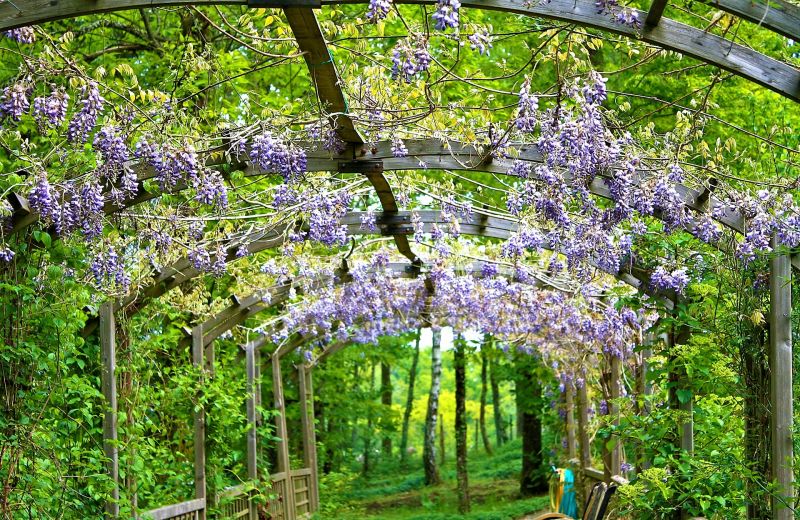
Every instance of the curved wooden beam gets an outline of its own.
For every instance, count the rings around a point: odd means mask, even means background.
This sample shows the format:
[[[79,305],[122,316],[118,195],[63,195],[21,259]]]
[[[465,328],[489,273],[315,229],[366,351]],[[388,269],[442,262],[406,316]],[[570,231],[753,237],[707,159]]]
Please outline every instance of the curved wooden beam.
[[[288,285],[279,285],[269,288],[271,298],[268,304],[263,302],[261,295],[255,294],[239,300],[203,323],[203,342],[204,346],[211,343],[225,332],[244,322],[249,318],[284,303],[288,298]],[[407,278],[416,278],[424,274],[417,266],[411,263],[390,263],[389,267],[398,277]],[[470,264],[464,271],[474,276],[482,277],[484,262],[478,261]],[[350,278],[345,271],[339,271],[335,276],[335,285],[341,285],[351,282]],[[498,274],[510,278],[514,277],[513,269],[501,268]],[[324,277],[315,282],[317,286],[330,282],[330,277]],[[537,280],[536,287],[547,286],[542,282]],[[284,349],[279,351],[281,356],[288,351]]]
[[[185,257],[157,273],[153,283],[139,291],[119,300],[115,310],[125,309],[127,314],[133,314],[145,303],[202,274],[201,272],[192,266],[188,258]],[[361,220],[364,213],[355,211],[348,214],[339,222],[347,227],[348,235],[373,235],[393,236],[400,235],[406,237],[414,232],[411,222],[411,212],[383,213],[376,214],[377,232],[362,229]],[[460,234],[506,240],[517,230],[517,223],[511,219],[483,214],[475,210],[470,217],[458,216]],[[289,226],[262,233],[246,241],[248,253],[252,254],[283,245]],[[652,296],[658,296],[648,285],[649,277],[646,270],[634,264],[617,273],[607,273],[634,288]],[[434,224],[446,225],[450,223],[442,220],[439,211],[429,210],[417,212],[423,224],[423,230],[430,233]],[[237,260],[237,251],[243,240],[227,249],[227,258],[229,262]]]
[[[800,101],[800,71],[790,65],[771,58],[763,54],[710,33],[666,18],[661,18],[656,26],[644,26],[640,33],[635,29],[615,22],[611,16],[599,12],[594,2],[585,0],[554,0],[530,4],[512,0],[463,0],[462,7],[495,10],[528,16],[553,19],[619,34],[686,55],[729,71],[796,101]],[[247,4],[247,0],[51,0],[30,0],[26,2],[7,2],[0,4],[0,31],[55,20],[117,10],[184,5]],[[763,16],[762,25],[782,34],[786,32],[781,23],[771,23],[777,19],[786,22],[790,35],[797,30],[791,17],[794,10],[785,10],[769,17],[771,25],[767,26],[767,16]],[[754,19],[757,14],[756,8],[744,9],[742,4],[751,0],[718,0],[715,4],[748,19]],[[321,4],[334,5],[350,3],[366,3],[366,0],[324,0]],[[396,0],[397,3],[420,4],[433,4],[435,0]],[[635,11],[640,20],[644,22],[647,12]]]

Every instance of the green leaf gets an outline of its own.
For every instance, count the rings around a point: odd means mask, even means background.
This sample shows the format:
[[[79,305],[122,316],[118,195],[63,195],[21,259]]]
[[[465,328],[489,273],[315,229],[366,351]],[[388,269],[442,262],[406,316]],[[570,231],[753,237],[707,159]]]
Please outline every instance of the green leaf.
[[[687,389],[678,389],[676,392],[678,399],[680,403],[685,404],[691,401],[693,394],[691,390]]]

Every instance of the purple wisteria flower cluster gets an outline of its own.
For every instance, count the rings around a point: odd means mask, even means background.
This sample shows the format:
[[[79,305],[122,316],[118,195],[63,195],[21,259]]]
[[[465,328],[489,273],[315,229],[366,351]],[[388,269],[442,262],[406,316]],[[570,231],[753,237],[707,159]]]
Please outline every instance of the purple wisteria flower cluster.
[[[437,30],[443,31],[449,28],[457,29],[459,26],[459,11],[461,4],[459,0],[438,0],[436,10],[432,16]]]
[[[12,29],[4,32],[5,36],[19,43],[26,44],[31,44],[36,41],[36,37],[35,30],[31,27],[20,27],[22,28]]]
[[[480,28],[468,37],[468,42],[469,40],[471,50],[476,51],[476,50],[482,55],[488,55],[490,50],[492,47],[492,36],[487,28]]]
[[[658,266],[653,271],[651,275],[651,284],[658,289],[667,290],[673,290],[679,293],[683,293],[690,281],[686,268],[677,269],[670,272],[663,266]]]
[[[370,0],[367,15],[367,19],[372,22],[377,22],[386,18],[391,8],[392,4],[392,0]]]
[[[299,242],[307,240],[317,242],[329,247],[345,244],[348,240],[347,227],[341,223],[341,219],[347,212],[352,201],[352,195],[346,190],[342,190],[332,193],[317,189],[306,192],[299,191],[298,186],[285,184],[277,187],[272,205],[277,210],[284,210],[293,214],[303,221],[305,225],[301,230],[294,232],[290,235],[291,241]]]
[[[610,15],[614,21],[622,25],[628,26],[632,28],[637,29],[641,27],[641,23],[635,10],[625,7],[619,5],[618,0],[598,0],[594,3],[598,9],[598,14],[606,13]]]
[[[567,256],[567,267],[580,272],[588,262],[614,275],[631,255],[635,239],[643,234],[641,216],[657,216],[667,233],[685,229],[712,245],[719,242],[722,231],[715,219],[721,219],[730,208],[747,216],[746,234],[736,253],[745,261],[753,260],[757,253],[769,251],[771,237],[775,234],[785,246],[794,247],[800,244],[800,209],[790,200],[778,205],[768,192],[738,200],[716,201],[708,212],[693,217],[684,202],[684,171],[680,164],[672,162],[662,169],[645,166],[630,134],[615,135],[606,124],[601,106],[607,98],[606,80],[594,70],[582,81],[568,87],[571,102],[560,103],[555,107],[541,109],[527,79],[520,88],[515,128],[524,136],[533,133],[545,164],[537,166],[522,160],[514,161],[507,173],[525,180],[507,199],[508,211],[517,216],[532,217],[540,223],[542,237],[523,227],[503,248],[504,256],[515,257],[545,245]],[[654,287],[684,292],[689,282],[684,271],[669,273],[659,270],[654,279]],[[611,207],[599,207],[591,194],[598,184],[606,190],[613,203]]]
[[[409,83],[412,81],[413,77],[419,73],[427,71],[431,62],[431,58],[428,48],[427,40],[407,38],[394,47],[392,58],[392,79],[400,78]]]
[[[40,124],[48,124],[54,127],[60,126],[66,119],[69,101],[70,97],[63,88],[56,88],[48,96],[38,97],[34,98],[34,116]]]
[[[67,137],[70,142],[86,142],[90,133],[96,125],[105,103],[105,99],[101,95],[97,83],[90,82],[82,87],[82,93],[81,108],[75,113],[68,126]]]
[[[287,311],[280,328],[273,333],[273,340],[281,341],[294,334],[319,338],[325,343],[340,340],[360,342],[374,342],[381,335],[402,333],[427,323],[435,327],[451,326],[458,330],[474,330],[494,335],[501,341],[525,338],[526,348],[552,360],[555,367],[563,367],[562,380],[571,381],[574,375],[565,368],[571,366],[588,351],[598,356],[612,355],[624,358],[630,356],[635,339],[648,321],[629,308],[599,307],[590,301],[496,276],[492,269],[485,270],[481,277],[456,274],[454,270],[439,263],[433,265],[429,275],[434,284],[434,297],[428,301],[424,282],[420,279],[397,278],[388,267],[388,255],[378,252],[370,262],[355,265],[349,272],[350,282],[339,287],[331,274],[306,272],[304,277],[328,281],[302,286],[306,297]],[[566,347],[559,339],[571,337],[571,343],[580,347]]]
[[[249,157],[253,163],[265,172],[276,173],[280,174],[287,183],[292,183],[300,180],[307,169],[307,159],[305,151],[290,144],[268,132],[253,137],[250,144]]]

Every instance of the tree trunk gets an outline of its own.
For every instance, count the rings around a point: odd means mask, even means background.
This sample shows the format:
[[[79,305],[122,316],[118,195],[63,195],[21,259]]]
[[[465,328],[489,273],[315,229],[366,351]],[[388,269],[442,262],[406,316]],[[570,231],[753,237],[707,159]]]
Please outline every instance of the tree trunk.
[[[439,330],[433,330],[431,373],[431,384],[426,415],[425,430],[423,453],[423,460],[426,485],[435,485],[440,483],[441,481],[436,461],[436,428],[438,416],[438,405],[440,389],[441,371],[441,355],[440,344],[441,334]]]
[[[547,482],[544,469],[544,463],[542,451],[542,426],[540,412],[542,393],[542,387],[535,370],[536,360],[531,356],[524,354],[518,354],[516,361],[517,385],[517,404],[520,415],[518,424],[521,428],[522,444],[522,466],[520,482],[520,494],[524,497],[535,496],[547,492]]]
[[[372,446],[373,416],[372,412],[370,410],[367,415],[367,430],[364,436],[363,466],[362,471],[363,475],[367,475],[371,468],[370,453]],[[374,360],[371,364],[370,379],[370,388],[369,395],[370,401],[374,398],[375,384],[375,363]]]
[[[496,440],[498,446],[505,444],[509,439],[506,431],[506,427],[501,406],[501,400],[499,388],[499,383],[496,372],[496,362],[493,355],[489,360],[489,375],[492,394],[492,404],[495,424]],[[485,335],[482,348],[489,346],[489,336]]]
[[[401,462],[407,462],[408,437],[410,418],[413,409],[414,391],[419,356],[420,332],[418,328],[415,339],[415,348],[409,375],[408,390],[405,408],[403,418],[402,430],[400,444],[400,454]]]
[[[390,416],[391,418],[392,394],[391,367],[387,362],[381,362],[381,403],[384,407],[384,436],[382,440],[382,454],[385,459],[391,458],[392,454],[392,440],[388,430]]]
[[[467,427],[466,404],[466,368],[465,341],[459,336],[456,341],[454,356],[455,384],[455,398],[456,402],[455,419],[456,447],[456,463],[458,506],[459,513],[464,514],[468,513],[470,509],[470,504],[467,461]],[[486,385],[484,380],[484,395]],[[484,429],[484,443],[486,441]]]
[[[445,433],[444,426],[444,421],[443,416],[441,413],[439,416],[439,429],[440,459],[440,466],[444,466],[446,459]]]
[[[486,417],[487,385],[487,356],[484,348],[486,344],[485,342],[480,352],[481,356],[481,388],[480,401],[479,426],[484,448],[487,454],[493,455],[493,451],[487,433],[485,415]]]

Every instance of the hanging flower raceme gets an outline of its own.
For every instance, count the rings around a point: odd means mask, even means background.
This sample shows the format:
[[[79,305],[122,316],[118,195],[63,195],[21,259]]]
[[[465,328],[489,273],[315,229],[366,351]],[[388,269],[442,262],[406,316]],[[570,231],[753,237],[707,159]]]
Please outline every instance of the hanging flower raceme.
[[[90,82],[82,87],[82,97],[80,110],[73,116],[68,126],[67,137],[70,142],[85,142],[95,126],[104,106],[105,100],[101,95],[97,83]]]
[[[299,181],[307,169],[307,159],[305,151],[287,143],[267,132],[254,137],[250,144],[249,157],[254,164],[265,172],[280,174],[288,184]]]
[[[519,92],[519,97],[518,108],[516,118],[516,128],[523,132],[534,132],[537,122],[538,98],[530,93],[530,79],[526,78]]]
[[[392,4],[391,0],[370,0],[367,15],[367,19],[372,22],[377,22],[386,18],[391,8]]]
[[[23,82],[18,82],[4,89],[0,95],[0,119],[9,118],[15,121],[19,121],[23,115],[27,113],[30,108],[30,87]]]
[[[12,39],[19,43],[26,44],[30,44],[34,43],[36,39],[36,35],[34,29],[31,27],[20,27],[22,28],[12,29],[4,32],[4,35],[8,38]]]
[[[54,127],[61,125],[66,119],[69,101],[70,97],[64,89],[56,89],[47,96],[43,97],[38,97],[34,99],[34,116],[40,124],[48,124]]]
[[[410,83],[415,75],[428,70],[431,60],[427,45],[427,40],[406,38],[394,47],[392,58],[392,79],[400,78],[409,83]]]
[[[492,47],[492,37],[488,29],[484,28],[479,28],[467,38],[470,43],[470,47],[473,51],[477,50],[482,55],[488,55],[489,51]]]
[[[459,26],[459,11],[461,4],[459,0],[438,0],[436,10],[432,17],[435,22],[435,29],[443,31],[449,28],[457,29]]]

